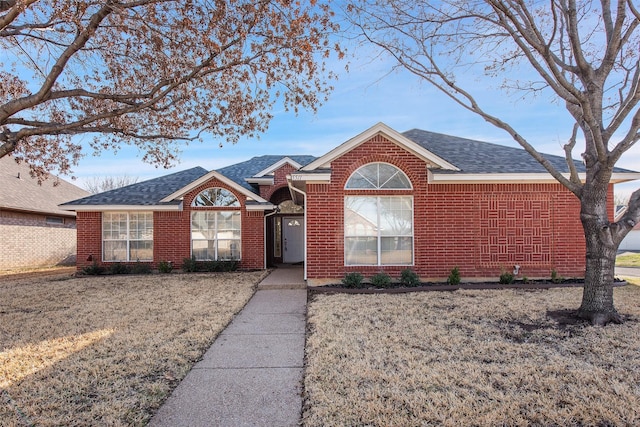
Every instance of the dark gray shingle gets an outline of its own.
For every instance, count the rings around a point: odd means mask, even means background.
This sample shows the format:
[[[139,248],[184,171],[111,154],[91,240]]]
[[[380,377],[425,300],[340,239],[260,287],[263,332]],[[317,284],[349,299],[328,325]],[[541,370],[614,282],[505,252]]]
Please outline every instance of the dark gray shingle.
[[[287,157],[303,166],[314,161],[316,157],[308,155],[265,155],[254,157],[249,160],[219,169],[217,171],[234,182],[251,191],[255,192],[258,190],[248,183],[244,180],[254,176],[258,173],[268,168],[282,159]]]
[[[403,135],[435,154],[451,163],[460,169],[462,173],[547,173],[546,169],[528,154],[524,149],[509,147],[491,143],[473,140],[415,129],[402,133]],[[569,172],[564,157],[543,154],[557,169],[563,172]],[[585,172],[584,165],[580,160],[576,160],[576,166],[579,172]]]
[[[159,177],[154,179],[132,184],[128,186],[104,192],[63,204],[60,206],[71,205],[80,205],[84,206],[95,205],[123,205],[142,206],[159,205],[163,198],[180,189],[208,173],[206,169],[199,167],[195,167],[190,169]],[[178,204],[179,200],[166,205]]]

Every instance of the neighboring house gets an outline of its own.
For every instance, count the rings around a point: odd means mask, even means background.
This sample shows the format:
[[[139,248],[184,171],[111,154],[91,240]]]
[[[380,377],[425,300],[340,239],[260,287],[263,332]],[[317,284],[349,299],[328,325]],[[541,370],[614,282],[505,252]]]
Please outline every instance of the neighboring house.
[[[444,280],[456,265],[465,279],[497,278],[503,270],[511,271],[517,264],[526,277],[549,277],[552,268],[565,277],[584,276],[585,244],[579,217],[580,206],[577,199],[523,150],[419,130],[400,133],[380,123],[317,158],[309,156],[261,156],[211,172],[198,167],[63,204],[63,208],[78,212],[78,269],[94,262],[148,262],[155,266],[163,260],[178,266],[191,255],[199,260],[238,259],[242,268],[262,268],[279,263],[305,263],[305,277],[311,285],[334,281],[351,272],[360,272],[368,276],[384,270],[396,278],[404,269],[411,268],[425,280]],[[615,169],[613,183],[639,179],[639,172]],[[547,155],[550,162],[560,169],[567,170],[563,157]],[[584,173],[584,167],[578,163],[579,172]]]
[[[74,265],[76,250],[76,213],[61,209],[58,205],[67,201],[87,196],[88,192],[68,182],[53,176],[39,184],[37,180],[31,177],[28,165],[19,164],[10,156],[4,156],[0,161],[0,271],[20,268],[50,266],[63,263]]]
[[[619,251],[640,251],[640,222],[634,226],[625,237],[618,247]],[[626,205],[619,210],[617,206],[616,216],[615,217],[616,221],[622,217],[626,211]]]

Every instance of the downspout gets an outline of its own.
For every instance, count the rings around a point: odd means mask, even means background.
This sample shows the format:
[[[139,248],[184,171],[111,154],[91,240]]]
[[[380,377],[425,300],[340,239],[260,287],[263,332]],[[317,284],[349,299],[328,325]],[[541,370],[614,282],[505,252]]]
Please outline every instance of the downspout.
[[[276,214],[281,210],[276,206],[273,212],[264,215],[264,222],[263,239],[264,243],[263,254],[264,255],[263,264],[264,269],[267,269],[267,240],[268,242],[267,233],[267,218]]]
[[[304,205],[305,208],[304,213],[304,251],[303,255],[304,259],[304,272],[303,279],[307,282],[307,212],[306,214],[307,206],[306,207],[307,199],[307,194],[303,191],[291,185],[291,181],[288,182],[289,189],[303,195]]]

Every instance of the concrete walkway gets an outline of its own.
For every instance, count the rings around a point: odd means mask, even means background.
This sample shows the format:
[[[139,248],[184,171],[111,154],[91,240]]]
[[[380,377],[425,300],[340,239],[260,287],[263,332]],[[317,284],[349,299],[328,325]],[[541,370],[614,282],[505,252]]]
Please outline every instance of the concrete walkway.
[[[302,390],[306,305],[307,295],[302,277],[302,268],[277,268],[260,284],[256,293],[232,322],[218,337],[201,362],[197,363],[175,390],[151,421],[150,426],[295,426],[299,423],[302,406]],[[299,278],[297,284],[293,278]]]

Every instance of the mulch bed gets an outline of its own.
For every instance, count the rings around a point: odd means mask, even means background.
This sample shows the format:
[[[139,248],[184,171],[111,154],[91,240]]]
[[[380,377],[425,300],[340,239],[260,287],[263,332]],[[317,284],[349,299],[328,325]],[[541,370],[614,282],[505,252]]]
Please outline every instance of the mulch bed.
[[[560,283],[556,283],[545,281],[532,281],[528,283],[501,284],[497,283],[466,283],[457,285],[435,284],[426,284],[422,286],[410,287],[397,286],[386,288],[377,288],[373,287],[359,288],[346,288],[340,285],[311,286],[307,288],[310,292],[325,293],[371,294],[389,294],[438,291],[475,290],[515,289],[534,290],[573,287],[583,287],[585,281],[568,280]],[[615,287],[624,286],[628,285],[626,281],[616,280],[613,285]]]

